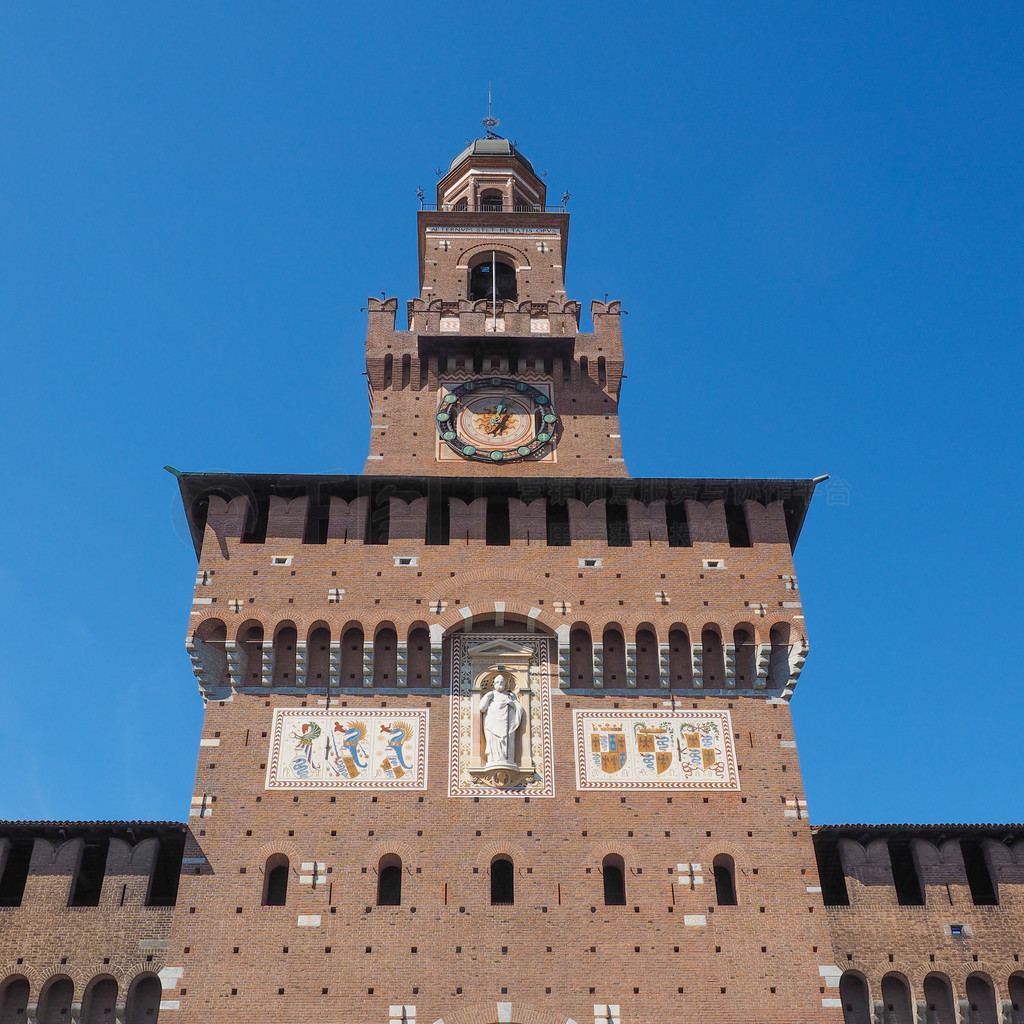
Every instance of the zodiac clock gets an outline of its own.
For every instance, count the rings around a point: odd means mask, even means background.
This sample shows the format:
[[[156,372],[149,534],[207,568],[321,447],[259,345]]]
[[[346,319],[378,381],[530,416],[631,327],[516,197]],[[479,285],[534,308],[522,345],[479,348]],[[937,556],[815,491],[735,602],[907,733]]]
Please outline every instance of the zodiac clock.
[[[558,417],[548,392],[528,383],[501,377],[492,377],[450,385],[445,388],[436,414],[438,437],[450,450],[467,459],[498,464],[542,457],[552,451],[557,439]]]

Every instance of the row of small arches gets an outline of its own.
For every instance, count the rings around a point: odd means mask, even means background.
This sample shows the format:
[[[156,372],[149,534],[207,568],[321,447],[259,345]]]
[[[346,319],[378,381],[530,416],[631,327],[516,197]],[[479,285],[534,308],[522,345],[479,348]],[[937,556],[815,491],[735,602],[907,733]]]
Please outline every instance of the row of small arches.
[[[381,906],[400,906],[402,901],[402,860],[396,853],[386,853],[378,861],[376,905]],[[287,900],[290,864],[286,854],[276,853],[267,858],[264,871],[262,904],[266,906],[286,906]],[[490,901],[492,905],[515,905],[515,871],[513,857],[499,853],[491,859],[489,867],[490,883]],[[626,905],[625,863],[621,855],[612,853],[603,857],[602,866],[604,904],[609,906]],[[734,860],[728,854],[719,854],[714,858],[713,869],[717,904],[721,906],[733,906],[737,904]]]
[[[749,688],[759,684],[782,689],[790,679],[791,625],[780,621],[770,627],[766,644],[752,623],[738,623],[730,633],[715,623],[707,623],[692,642],[689,628],[680,622],[670,626],[666,646],[661,643],[655,625],[643,622],[630,634],[619,623],[609,623],[596,638],[587,623],[577,622],[569,630],[568,686],[591,688],[598,672],[605,687],[660,687],[666,670],[670,688],[725,687]],[[398,631],[390,621],[377,623],[370,642],[361,623],[349,622],[341,629],[337,685],[360,687],[369,668],[374,686],[427,686],[431,677],[431,634],[426,622],[413,622],[406,634],[404,657],[400,667]],[[265,627],[261,622],[246,619],[236,631],[238,686],[260,686],[264,675]],[[230,684],[227,625],[221,619],[205,619],[195,631],[205,671],[214,685]],[[295,687],[297,683],[298,631],[294,622],[286,619],[275,626],[271,642],[270,686]],[[306,632],[303,684],[312,687],[327,686],[331,673],[331,628],[320,620]],[[694,642],[699,644],[699,658],[695,659]],[[367,660],[372,642],[372,666]]]
[[[81,1001],[80,1024],[110,1024],[115,1018],[115,1010],[120,1001],[118,983],[112,976],[104,975],[92,979],[85,988]],[[75,988],[73,980],[66,976],[57,976],[47,980],[36,996],[37,1009],[36,1024],[66,1024],[71,1018],[71,1009],[75,1001]],[[160,979],[155,974],[143,974],[134,979],[127,990],[124,1024],[153,1024],[158,1019],[162,990]],[[24,976],[11,976],[0,985],[0,1024],[24,1024],[32,995],[30,983]]]
[[[1001,1024],[993,980],[986,974],[978,971],[967,976],[962,999],[955,998],[950,979],[943,972],[931,972],[924,978],[921,994],[925,1005],[923,1013],[915,1015],[910,983],[905,976],[895,971],[883,976],[877,996],[882,1008],[875,1007],[873,1013],[868,983],[858,971],[845,971],[840,980],[840,992],[845,1024],[873,1024],[877,1019],[889,1024],[916,1024],[917,1019],[936,1024]],[[1007,1024],[1024,1024],[1024,973],[1018,972],[1008,977],[1007,988],[1010,1010],[1005,1016]],[[957,1002],[961,1002],[961,1013],[957,1013]]]

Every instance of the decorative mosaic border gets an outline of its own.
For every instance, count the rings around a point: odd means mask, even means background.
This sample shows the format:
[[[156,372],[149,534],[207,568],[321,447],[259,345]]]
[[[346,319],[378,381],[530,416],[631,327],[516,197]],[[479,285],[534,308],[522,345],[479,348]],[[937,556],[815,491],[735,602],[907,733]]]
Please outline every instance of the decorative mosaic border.
[[[427,790],[427,748],[429,712],[425,709],[361,709],[313,710],[301,709],[274,709],[265,785],[266,790],[300,789],[361,790],[372,789]]]
[[[554,797],[551,685],[555,654],[554,639],[533,633],[517,634],[456,634],[452,637],[451,675],[450,751],[448,797]],[[471,757],[471,696],[468,690],[463,694],[462,667],[464,648],[489,641],[507,641],[511,643],[533,645],[535,650],[534,662],[538,665],[539,693],[532,709],[534,731],[539,733],[539,743],[534,743],[534,760],[541,777],[539,781],[511,789],[506,789],[470,783],[467,771],[464,776],[463,765],[468,765]]]
[[[740,791],[740,787],[729,711],[617,711],[573,711],[578,790],[592,790]]]

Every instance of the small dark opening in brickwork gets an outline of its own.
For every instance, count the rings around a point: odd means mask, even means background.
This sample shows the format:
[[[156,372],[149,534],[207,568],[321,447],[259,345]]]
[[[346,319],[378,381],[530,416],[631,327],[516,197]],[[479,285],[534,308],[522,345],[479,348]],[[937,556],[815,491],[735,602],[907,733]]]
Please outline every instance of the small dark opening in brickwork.
[[[824,905],[841,906],[848,906],[850,902],[837,841],[817,839],[814,845]]]
[[[675,502],[670,501],[666,503],[666,515],[669,545],[670,547],[691,546],[691,539],[684,501],[680,500]]]
[[[616,503],[609,501],[606,505],[606,537],[609,547],[626,547],[631,546],[631,536],[627,510],[627,506],[624,502]]]
[[[547,545],[552,546],[570,546],[570,534],[568,503],[564,502],[557,503],[548,498],[546,508],[546,519]]]
[[[270,495],[266,494],[255,498],[255,508],[251,499],[248,505],[246,523],[241,540],[242,544],[264,544],[266,540],[269,516]]]
[[[152,906],[175,906],[185,840],[184,833],[174,833],[159,837],[158,849],[150,882],[147,905]]]
[[[491,545],[506,546],[510,544],[510,522],[508,498],[503,496],[489,496],[487,500],[486,513],[486,544]]]
[[[924,906],[924,896],[911,846],[909,840],[888,840],[888,848],[896,892],[899,905],[910,906]]]
[[[752,547],[744,506],[738,504],[726,503],[725,508],[726,521],[729,543],[731,547]]]
[[[967,878],[974,905],[998,905],[998,897],[981,840],[975,839],[962,839],[960,843]]]
[[[30,864],[33,847],[33,839],[21,840],[11,841],[3,873],[0,877],[0,907],[15,907],[21,905]]]
[[[99,902],[109,844],[109,839],[86,841],[81,860],[76,874],[70,902],[70,906],[97,906]]]

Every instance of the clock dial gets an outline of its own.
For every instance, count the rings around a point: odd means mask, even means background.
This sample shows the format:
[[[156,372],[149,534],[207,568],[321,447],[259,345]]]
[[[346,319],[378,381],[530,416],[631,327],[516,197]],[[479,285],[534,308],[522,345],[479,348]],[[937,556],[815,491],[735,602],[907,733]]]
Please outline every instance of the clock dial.
[[[449,388],[439,404],[436,418],[440,438],[454,451],[465,458],[494,463],[517,461],[545,453],[555,442],[558,419],[547,392],[527,383],[499,376],[461,383]]]

